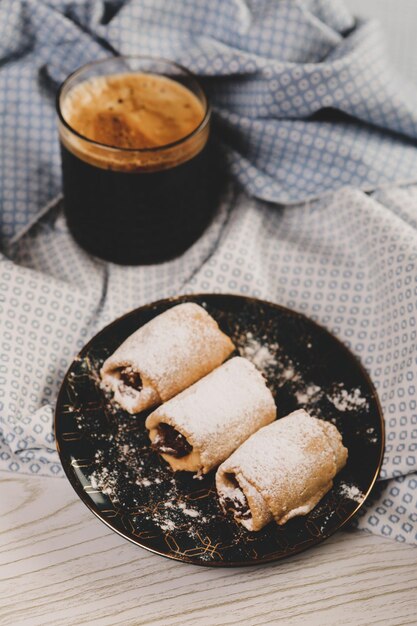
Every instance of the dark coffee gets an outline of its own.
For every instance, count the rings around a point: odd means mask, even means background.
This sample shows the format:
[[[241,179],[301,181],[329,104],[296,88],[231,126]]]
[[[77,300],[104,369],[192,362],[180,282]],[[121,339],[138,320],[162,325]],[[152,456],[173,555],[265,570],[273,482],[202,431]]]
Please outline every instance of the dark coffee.
[[[100,77],[81,83],[70,91],[62,104],[62,116],[67,124],[60,129],[65,214],[70,231],[81,246],[98,257],[122,264],[154,263],[170,259],[185,251],[199,236],[207,225],[217,201],[219,188],[218,170],[208,138],[208,123],[201,133],[198,127],[204,122],[205,112],[201,103],[191,91],[177,82],[160,76],[140,74],[123,74],[109,77]]]
[[[216,202],[218,181],[214,180],[212,168],[210,172],[210,146],[208,145],[194,158],[176,167],[158,172],[138,173],[128,173],[102,169],[83,161],[61,144],[63,176],[64,205],[68,226],[76,241],[85,249],[98,257],[122,264],[151,263],[171,259],[187,249],[201,234],[209,221]],[[210,186],[210,174],[213,178]]]

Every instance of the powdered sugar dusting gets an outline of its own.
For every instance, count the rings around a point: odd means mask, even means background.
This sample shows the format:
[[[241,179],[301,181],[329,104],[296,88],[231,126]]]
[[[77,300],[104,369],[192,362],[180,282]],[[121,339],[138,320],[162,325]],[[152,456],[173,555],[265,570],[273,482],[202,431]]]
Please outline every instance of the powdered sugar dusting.
[[[277,365],[276,354],[279,347],[277,343],[268,345],[264,342],[261,342],[253,336],[251,332],[246,333],[246,342],[240,349],[240,354],[249,360],[260,370],[265,373],[266,370]]]
[[[365,496],[362,492],[357,486],[352,484],[350,485],[342,482],[339,487],[339,493],[343,496],[358,503],[361,503]]]
[[[368,408],[368,401],[362,396],[359,388],[349,390],[345,389],[343,383],[336,384],[332,394],[328,394],[327,397],[332,404],[340,411],[354,411],[360,409]]]
[[[253,362],[263,373],[267,379],[274,377],[272,383],[280,389],[286,388],[291,395],[296,399],[298,406],[307,409],[312,416],[318,418],[324,418],[319,405],[324,393],[321,387],[306,378],[298,364],[293,361],[277,342],[268,343],[268,336],[263,336],[259,339],[255,338],[252,332],[248,332],[239,342],[240,353]],[[279,394],[277,398],[278,408],[278,415],[280,415]],[[312,347],[311,341],[307,341],[308,347]]]
[[[262,518],[267,518],[270,511],[278,523],[284,523],[295,510],[297,515],[308,513],[316,503],[314,496],[330,486],[335,474],[334,450],[327,431],[322,426],[322,422],[309,416],[306,411],[301,409],[259,430],[223,463],[218,472],[217,483],[223,498],[223,486],[227,486],[228,475],[238,471],[249,484],[256,486],[258,492],[264,497],[258,506],[262,513],[256,512]],[[310,497],[303,496],[304,492],[310,493]],[[254,517],[255,528],[258,522]],[[335,431],[334,426],[329,427]]]
[[[161,522],[160,524],[160,528],[165,531],[173,531],[177,528],[176,527],[175,523],[171,520],[167,519],[165,522]]]
[[[128,337],[105,362],[102,369],[103,383],[114,391],[119,402],[126,410],[130,410],[128,405],[124,406],[125,400],[123,395],[118,394],[119,380],[115,373],[122,367],[130,366],[132,370],[139,373],[144,380],[150,381],[152,389],[156,390],[161,399],[165,400],[172,397],[221,364],[233,351],[234,346],[229,337],[220,330],[215,320],[200,306],[191,302],[177,305],[156,316]],[[133,413],[146,407],[139,409],[132,410]],[[148,389],[144,384],[144,392]],[[156,403],[152,401],[149,406]]]
[[[258,336],[253,332],[249,331],[241,335],[236,341],[240,354],[252,362],[263,373],[268,381],[273,375],[272,386],[277,386],[280,391],[277,396],[278,414],[280,416],[280,399],[284,390],[296,400],[298,407],[304,408],[314,417],[337,424],[337,416],[336,411],[332,411],[331,405],[338,411],[344,413],[363,411],[369,409],[369,404],[359,387],[350,388],[342,381],[333,383],[331,388],[327,385],[325,389],[309,377],[314,373],[314,369],[305,371],[305,367],[293,360],[277,341],[269,341],[266,334]],[[300,336],[299,341],[310,351],[313,347],[313,341],[307,336]],[[378,442],[371,435],[368,440],[372,443]]]
[[[186,504],[183,502],[179,502],[178,504],[178,508],[181,509],[184,514],[190,517],[199,517],[200,515],[199,511],[192,509],[188,508]]]
[[[273,421],[277,415],[273,397],[262,376],[248,360],[240,357],[234,357],[209,374],[204,378],[154,411],[146,420],[146,428],[155,429],[160,422],[168,423],[192,440],[194,447],[199,450],[201,466],[187,467],[193,471],[200,469],[205,473],[219,464],[225,459],[246,439],[259,428]],[[185,468],[175,459],[176,467]],[[225,416],[227,416],[227,426],[225,430]],[[198,416],[195,415],[198,406]]]
[[[304,406],[309,404],[309,402],[313,402],[317,401],[321,398],[323,393],[322,389],[318,386],[313,384],[309,384],[304,390],[296,390],[295,395],[300,406]]]
[[[249,360],[263,373],[268,381],[272,376],[271,385],[280,388],[286,386],[297,400],[299,406],[308,409],[313,416],[319,418],[323,417],[317,404],[323,395],[322,390],[314,383],[305,379],[300,369],[285,352],[278,342],[269,342],[267,336],[256,337],[253,332],[246,332],[236,341],[240,354]],[[277,397],[279,416],[279,396]],[[313,345],[308,341],[309,347]]]
[[[212,522],[219,514],[220,508],[211,505],[210,512],[203,512],[199,504],[208,492],[202,487],[188,495],[184,494],[176,476],[168,470],[164,462],[155,465],[155,460],[159,460],[157,455],[151,451],[148,442],[143,448],[128,444],[123,441],[127,427],[132,424],[121,423],[118,432],[115,437],[117,456],[108,457],[105,451],[97,450],[94,457],[95,470],[89,476],[91,489],[108,497],[114,507],[124,508],[125,490],[128,490],[129,509],[133,509],[146,522],[166,533],[181,531],[189,533]],[[144,504],[146,492],[150,498],[149,504]]]

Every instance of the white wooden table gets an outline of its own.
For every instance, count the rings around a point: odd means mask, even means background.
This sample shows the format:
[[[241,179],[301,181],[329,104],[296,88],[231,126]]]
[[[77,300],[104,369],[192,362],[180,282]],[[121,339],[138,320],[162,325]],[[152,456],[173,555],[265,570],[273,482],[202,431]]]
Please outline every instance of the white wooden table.
[[[233,569],[211,569],[174,562],[152,554],[124,540],[98,520],[77,497],[67,480],[16,475],[0,472],[0,626],[116,625],[187,626],[241,624],[245,625],[288,624],[324,625],[417,624],[417,548],[357,532],[340,532],[319,546],[287,560],[263,566]]]

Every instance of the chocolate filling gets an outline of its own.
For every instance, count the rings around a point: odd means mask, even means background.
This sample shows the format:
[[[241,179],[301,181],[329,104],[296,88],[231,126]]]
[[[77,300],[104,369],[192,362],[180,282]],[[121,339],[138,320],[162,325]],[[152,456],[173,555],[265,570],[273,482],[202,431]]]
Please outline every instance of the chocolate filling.
[[[222,499],[222,503],[226,513],[233,513],[237,518],[242,519],[247,519],[251,518],[251,512],[247,504],[246,498],[243,496],[245,500],[245,503],[242,503],[240,499],[226,497]]]
[[[160,453],[170,454],[176,458],[181,458],[187,455],[192,451],[192,447],[188,442],[184,436],[170,425],[165,423],[159,423],[157,430],[157,434],[151,445],[152,449]]]
[[[229,496],[225,496],[221,498],[221,503],[223,508],[226,513],[231,513],[238,519],[251,519],[251,512],[245,495],[235,477],[233,474],[228,474],[229,481],[233,483],[233,495]]]
[[[136,390],[137,391],[141,391],[143,386],[140,374],[131,367],[126,367],[120,370],[120,379],[123,383],[123,384]]]

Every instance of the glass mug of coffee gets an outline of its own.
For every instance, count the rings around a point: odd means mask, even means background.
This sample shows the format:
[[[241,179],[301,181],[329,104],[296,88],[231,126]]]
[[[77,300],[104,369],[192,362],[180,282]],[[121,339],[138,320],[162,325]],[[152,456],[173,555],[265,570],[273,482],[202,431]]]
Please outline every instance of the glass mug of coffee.
[[[63,176],[64,209],[69,229],[76,241],[87,251],[100,258],[120,264],[144,264],[165,261],[182,253],[200,236],[210,219],[218,199],[219,179],[218,159],[213,158],[213,145],[209,140],[210,124],[210,110],[205,94],[194,76],[186,69],[169,61],[144,57],[114,57],[91,63],[72,73],[61,86],[57,95],[57,105]]]

